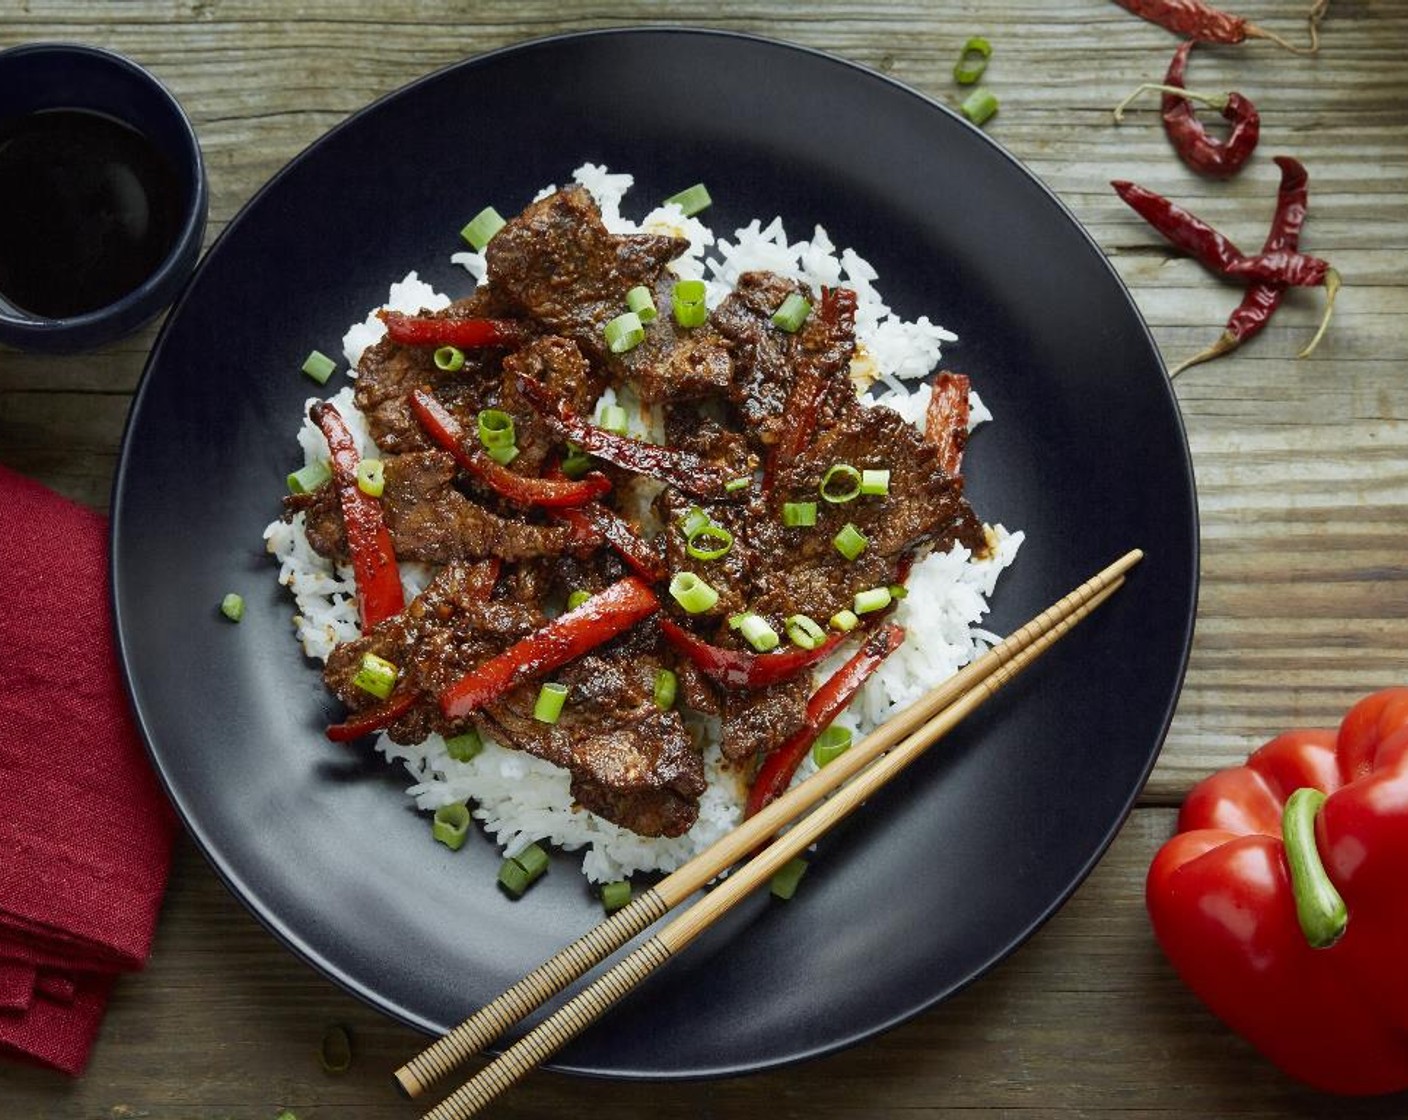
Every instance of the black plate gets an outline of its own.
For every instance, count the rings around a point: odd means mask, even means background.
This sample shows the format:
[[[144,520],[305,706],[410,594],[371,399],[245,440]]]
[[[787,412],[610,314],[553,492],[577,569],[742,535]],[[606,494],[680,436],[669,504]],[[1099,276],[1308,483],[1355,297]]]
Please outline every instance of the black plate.
[[[1059,906],[1093,865],[1125,817],[1166,733],[1190,644],[1197,583],[1196,513],[1190,459],[1175,402],[1152,340],[1115,272],[1060,202],[996,144],[936,103],[872,72],[817,53],[749,37],[670,29],[572,35],[518,46],[436,73],[361,112],[300,155],[242,211],[212,250],[158,339],[130,417],[113,501],[113,584],[118,631],[131,695],[154,760],[191,834],[238,897],[298,954],[381,1010],[425,1030],[443,1031],[600,918],[569,856],[521,902],[509,902],[493,885],[498,856],[482,838],[450,854],[402,794],[404,774],[322,739],[334,708],[296,646],[260,531],[277,512],[301,405],[314,388],[297,370],[310,348],[337,353],[340,335],[412,267],[443,291],[461,294],[469,278],[449,262],[461,224],[487,202],[509,214],[588,159],[637,176],[628,214],[701,179],[712,189],[716,232],[781,212],[794,238],[818,223],[878,266],[883,294],[907,318],[926,313],[961,335],[947,358],[970,375],[999,420],[973,438],[965,468],[979,515],[1028,531],[1026,547],[999,587],[992,626],[1008,631],[1133,545],[1149,553],[1124,592],[825,845],[794,902],[753,901],[561,1055],[557,1068],[625,1077],[692,1077],[743,1072],[832,1051],[897,1023],[953,993],[1009,953]],[[214,611],[228,590],[243,592],[248,610],[237,628]]]

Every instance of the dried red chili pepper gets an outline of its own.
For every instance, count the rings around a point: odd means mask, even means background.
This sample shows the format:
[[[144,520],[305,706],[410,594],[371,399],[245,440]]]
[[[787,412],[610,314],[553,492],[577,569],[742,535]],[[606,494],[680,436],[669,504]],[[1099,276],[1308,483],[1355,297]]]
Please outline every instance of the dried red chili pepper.
[[[357,470],[360,458],[351,434],[337,409],[327,402],[317,402],[310,407],[309,416],[322,432],[330,449],[334,485],[338,496],[353,566],[362,629],[364,633],[384,619],[399,613],[404,608],[404,599],[394,547],[378,500],[362,491],[357,482]]]
[[[428,347],[454,346],[463,349],[473,349],[489,347],[515,347],[528,340],[529,332],[525,324],[512,320],[426,316],[411,316],[400,312],[383,310],[377,313],[387,328],[387,337],[398,344]]]
[[[588,422],[578,415],[564,399],[533,378],[520,374],[517,383],[521,393],[560,437],[580,447],[583,451],[621,467],[668,483],[691,495],[719,500],[740,496],[728,491],[727,486],[737,476],[689,452],[652,444],[610,431]]]
[[[482,451],[469,445],[458,421],[428,392],[417,388],[410,396],[412,408],[422,426],[441,446],[452,454],[460,465],[501,496],[522,505],[556,508],[582,505],[599,497],[611,488],[609,480],[598,472],[590,472],[579,480],[538,478],[518,474],[499,464]]]
[[[940,465],[947,474],[956,477],[960,472],[962,455],[966,445],[970,412],[969,396],[970,380],[966,375],[944,371],[936,376],[932,385],[930,402],[926,410],[925,439],[938,450]]]
[[[1284,246],[1273,236],[1290,214],[1294,214],[1297,235],[1304,218],[1308,177],[1299,163],[1286,157],[1276,157],[1283,174],[1276,215],[1268,242],[1273,247],[1257,256],[1247,257],[1234,243],[1199,218],[1156,193],[1127,182],[1117,181],[1112,184],[1120,197],[1174,245],[1222,277],[1251,283],[1255,290],[1267,286],[1267,290],[1250,292],[1233,316],[1241,325],[1239,335],[1231,334],[1232,322],[1217,345],[1172,370],[1171,377],[1189,366],[1227,352],[1262,327],[1280,299],[1272,300],[1269,287],[1322,286],[1326,289],[1326,310],[1316,334],[1298,356],[1304,357],[1313,351],[1327,328],[1341,280],[1336,270],[1323,260],[1299,253],[1293,244]]]
[[[358,712],[343,722],[329,726],[325,733],[328,739],[335,742],[350,742],[383,729],[410,710],[423,697],[418,689],[406,689],[394,693],[385,701],[371,708]]]
[[[1177,49],[1165,77],[1165,84],[1143,84],[1114,109],[1115,122],[1122,122],[1124,109],[1143,92],[1157,90],[1163,93],[1161,111],[1165,131],[1180,158],[1194,170],[1215,177],[1228,177],[1240,170],[1257,145],[1260,131],[1260,116],[1252,102],[1237,91],[1213,95],[1186,90],[1185,82],[1186,66],[1196,40],[1188,40]],[[1212,136],[1194,112],[1193,101],[1200,101],[1218,109],[1222,116],[1232,127],[1226,139]]]
[[[867,637],[861,648],[811,696],[806,706],[803,725],[787,741],[767,755],[751,787],[744,814],[745,818],[754,816],[786,790],[803,758],[821,732],[845,710],[861,687],[887,657],[902,645],[906,632],[897,625],[887,624]]]
[[[1115,0],[1119,5],[1132,13],[1182,36],[1204,42],[1236,45],[1250,38],[1266,39],[1298,54],[1315,53],[1318,49],[1318,25],[1328,6],[1328,0],[1316,0],[1308,15],[1311,45],[1308,50],[1294,46],[1279,36],[1240,17],[1212,7],[1201,0]]]
[[[637,574],[652,582],[662,580],[667,573],[663,559],[654,548],[637,534],[631,525],[608,508],[595,501],[580,507],[553,511],[553,516],[570,525],[582,540],[606,541]]]

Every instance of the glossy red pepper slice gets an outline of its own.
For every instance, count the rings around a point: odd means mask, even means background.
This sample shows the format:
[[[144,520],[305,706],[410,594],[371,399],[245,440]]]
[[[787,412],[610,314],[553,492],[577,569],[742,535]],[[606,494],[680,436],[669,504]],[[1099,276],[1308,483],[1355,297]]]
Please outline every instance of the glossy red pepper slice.
[[[579,507],[554,511],[554,516],[572,526],[580,539],[605,540],[638,575],[651,582],[662,580],[666,574],[665,564],[661,556],[637,534],[629,523],[600,503],[592,502]]]
[[[442,712],[450,718],[463,717],[498,698],[520,683],[551,671],[613,638],[659,610],[659,600],[645,583],[633,576],[620,581],[490,659],[447,688],[438,698]]]
[[[888,656],[900,647],[905,637],[904,629],[894,624],[887,624],[867,637],[860,650],[825,682],[808,700],[803,726],[787,741],[767,755],[751,787],[745,810],[745,818],[753,816],[786,791],[797,769],[820,733],[845,710],[865,682]]]
[[[581,418],[564,399],[533,378],[520,373],[516,382],[523,395],[560,437],[579,446],[583,451],[627,470],[660,480],[694,496],[723,500],[735,497],[726,487],[736,476],[690,452],[648,443],[604,429]]]
[[[361,490],[357,482],[357,469],[360,458],[350,432],[335,407],[325,402],[319,402],[310,407],[309,416],[322,432],[330,448],[334,485],[337,490],[353,564],[362,628],[364,633],[381,621],[398,613],[404,608],[404,598],[391,536],[386,526],[379,501]]]
[[[813,650],[796,649],[760,654],[714,646],[666,617],[659,620],[662,633],[674,648],[688,658],[710,678],[723,685],[736,688],[746,687],[757,688],[794,678],[798,673],[823,660],[845,637],[839,633],[830,635]]]
[[[500,495],[518,504],[551,508],[578,506],[594,500],[610,489],[610,481],[599,472],[591,472],[577,480],[562,478],[538,478],[518,474],[499,464],[483,451],[471,445],[458,421],[427,390],[415,389],[410,396],[412,408],[422,426],[435,441],[452,454],[460,465]]]
[[[403,345],[430,347],[453,346],[463,349],[475,349],[489,347],[516,347],[528,339],[529,333],[524,324],[518,321],[481,318],[462,318],[408,315],[400,312],[383,310],[377,314],[385,325],[388,339]]]

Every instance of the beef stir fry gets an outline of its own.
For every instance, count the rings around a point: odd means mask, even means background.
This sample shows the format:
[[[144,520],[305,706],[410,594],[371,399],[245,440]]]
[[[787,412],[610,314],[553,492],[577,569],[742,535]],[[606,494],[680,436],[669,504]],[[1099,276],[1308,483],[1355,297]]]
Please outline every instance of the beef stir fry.
[[[577,805],[644,836],[680,836],[694,824],[706,783],[701,754],[682,715],[687,709],[719,719],[724,757],[743,775],[791,773],[777,755],[809,744],[903,635],[884,618],[918,555],[959,542],[980,555],[988,549],[986,530],[965,501],[958,469],[966,427],[966,380],[941,377],[924,433],[884,406],[862,404],[849,372],[856,349],[854,293],[838,288],[816,292],[773,273],[749,272],[712,312],[667,269],[688,245],[673,236],[610,234],[589,192],[574,186],[537,201],[501,228],[486,247],[488,277],[471,296],[433,314],[383,313],[388,333],[362,357],[354,395],[377,449],[359,462],[341,418],[326,403],[311,410],[333,452],[331,481],[285,500],[285,517],[302,512],[312,548],[355,569],[363,634],[332,651],[324,681],[350,712],[329,736],[347,740],[381,729],[402,744],[474,730],[567,770]],[[622,408],[595,409],[608,388],[639,404],[659,442],[627,434]],[[396,563],[413,559],[438,568],[424,592],[404,603]],[[857,650],[845,668],[814,691],[810,669],[848,642]],[[750,808],[776,794],[754,788]]]

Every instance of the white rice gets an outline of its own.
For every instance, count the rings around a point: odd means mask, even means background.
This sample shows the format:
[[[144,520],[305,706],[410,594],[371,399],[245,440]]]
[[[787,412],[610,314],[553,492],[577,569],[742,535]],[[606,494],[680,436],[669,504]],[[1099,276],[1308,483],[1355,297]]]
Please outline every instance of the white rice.
[[[678,839],[646,839],[573,806],[566,770],[491,742],[469,763],[451,759],[440,735],[408,748],[380,735],[375,749],[404,767],[412,782],[407,791],[423,811],[456,802],[471,802],[475,817],[508,857],[539,841],[582,853],[582,871],[593,883],[624,879],[638,871],[671,871],[735,827],[741,818],[742,792],[736,775],[721,765],[716,721],[689,717],[704,750],[708,786],[695,827]],[[635,224],[619,212],[633,177],[587,163],[572,175],[598,200],[606,226],[614,232],[668,232],[689,238],[691,249],[670,266],[679,277],[706,280],[709,306],[717,306],[744,270],[767,269],[818,287],[842,285],[856,290],[858,353],[852,372],[864,385],[877,380],[883,388],[865,400],[885,404],[923,428],[930,387],[905,383],[931,373],[955,335],[923,318],[910,323],[893,314],[874,285],[876,271],[850,248],[838,250],[819,225],[808,240],[790,243],[779,217],[765,226],[756,219],[726,241],[673,205],[659,207]],[[980,626],[999,575],[1014,560],[1024,534],[991,526],[994,547],[987,558],[976,559],[961,544],[917,563],[893,618],[908,631],[906,642],[880,667],[839,722],[861,736],[952,674],[998,639]],[[290,523],[275,521],[264,531],[268,549],[280,563],[279,580],[295,596],[295,633],[307,656],[324,662],[334,646],[359,635],[351,568],[339,569],[310,549],[300,514]],[[385,307],[410,313],[443,308],[452,301],[411,274],[391,286]],[[348,329],[342,343],[352,378],[364,350],[385,333],[374,311]],[[330,398],[346,420],[361,451],[368,443],[367,431],[349,385]],[[326,444],[305,410],[297,438],[306,462],[326,459]],[[433,573],[421,565],[401,564],[408,598],[421,591]],[[484,254],[462,251],[451,258],[480,282],[485,275]],[[992,418],[975,392],[970,398],[972,426]],[[821,680],[849,655],[846,650],[815,670]],[[632,429],[645,435],[650,425],[633,411]],[[809,758],[798,774],[799,781],[813,769]]]

